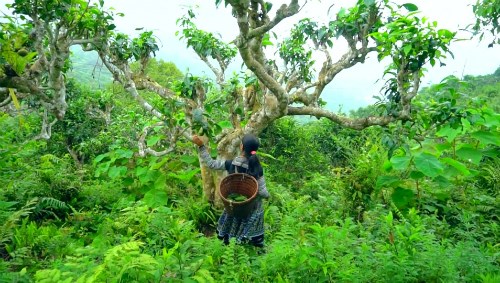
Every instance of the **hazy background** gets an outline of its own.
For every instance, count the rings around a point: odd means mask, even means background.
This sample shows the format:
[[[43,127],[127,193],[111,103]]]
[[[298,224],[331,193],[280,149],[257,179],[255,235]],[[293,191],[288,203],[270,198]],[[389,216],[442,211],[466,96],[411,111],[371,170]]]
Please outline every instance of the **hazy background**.
[[[106,5],[114,8],[116,12],[124,13],[125,17],[116,17],[117,30],[132,35],[137,35],[136,27],[154,31],[160,42],[160,50],[157,57],[175,63],[181,71],[201,75],[213,76],[211,72],[191,49],[186,49],[186,45],[175,36],[175,32],[179,30],[175,21],[186,13],[188,7],[195,7],[198,15],[195,23],[199,28],[219,35],[224,41],[229,42],[238,34],[236,21],[231,15],[231,10],[221,5],[217,10],[214,0],[195,1],[191,0],[170,0],[166,1],[150,0],[106,0]],[[338,110],[340,106],[344,112],[374,103],[373,96],[378,94],[382,85],[381,78],[387,62],[378,62],[373,53],[364,64],[359,64],[340,73],[325,90],[322,97],[330,110]],[[455,42],[450,46],[455,58],[447,57],[444,67],[428,67],[428,71],[421,86],[437,83],[448,75],[455,75],[459,77],[466,75],[481,75],[493,73],[500,65],[499,47],[487,48],[489,42],[486,38],[482,42],[466,40]],[[469,39],[471,34],[460,30],[473,23],[474,19],[471,6],[476,0],[447,0],[433,1],[421,0],[411,2],[417,5],[421,11],[421,16],[426,16],[429,20],[438,22],[438,27],[460,32],[458,38]],[[334,18],[340,7],[350,8],[356,1],[352,0],[323,1],[310,0],[300,13],[280,23],[274,31],[281,38],[288,36],[290,27],[299,19],[307,17],[320,21],[327,21]],[[335,56],[340,57],[347,48],[343,43],[334,45]],[[228,72],[241,71],[241,61],[239,57],[231,65]],[[272,1],[274,6],[271,12],[275,12],[280,5],[288,1]],[[6,12],[5,5],[1,4],[0,11]],[[0,3],[7,3],[12,1],[0,0]],[[410,1],[394,1],[401,4]],[[269,52],[270,57],[275,55]]]
[[[125,13],[125,17],[117,19],[118,30],[133,34],[138,26],[149,30],[153,30],[160,39],[162,46],[158,57],[173,62],[184,72],[188,70],[193,73],[212,75],[210,70],[198,59],[197,55],[175,36],[175,32],[180,29],[176,26],[176,19],[185,14],[188,6],[198,6],[195,10],[198,14],[196,22],[198,28],[218,34],[226,41],[232,40],[238,33],[235,19],[231,15],[231,10],[221,5],[217,10],[214,0],[203,1],[181,0],[158,1],[154,0],[106,0],[107,5],[114,7],[116,11]],[[337,110],[340,106],[346,111],[373,103],[373,96],[378,94],[383,83],[377,81],[381,76],[386,63],[379,63],[373,54],[365,64],[360,64],[339,74],[326,89],[322,98],[328,102],[327,107],[332,110]],[[493,73],[500,65],[500,57],[498,47],[492,48],[487,48],[489,41],[478,42],[466,40],[452,43],[451,49],[455,56],[454,59],[450,57],[445,60],[446,66],[442,67],[431,67],[423,80],[422,86],[437,83],[445,77],[452,74],[461,77],[465,75],[479,75]],[[443,0],[439,1],[413,1],[421,11],[421,15],[438,22],[438,27],[456,31],[474,22],[474,18],[471,5],[476,1],[468,0]],[[350,7],[356,2],[352,0],[324,1],[309,0],[303,10],[297,15],[282,22],[275,31],[279,35],[286,36],[292,24],[301,18],[308,17],[320,20],[333,19],[337,11],[342,7]],[[240,70],[241,60],[232,63],[231,69],[236,71]],[[342,44],[333,48],[338,51],[338,56],[342,55],[345,48]],[[274,5],[272,11],[287,1],[271,1]],[[460,30],[459,37],[468,39],[471,35]],[[395,1],[399,3],[405,3],[409,1]]]

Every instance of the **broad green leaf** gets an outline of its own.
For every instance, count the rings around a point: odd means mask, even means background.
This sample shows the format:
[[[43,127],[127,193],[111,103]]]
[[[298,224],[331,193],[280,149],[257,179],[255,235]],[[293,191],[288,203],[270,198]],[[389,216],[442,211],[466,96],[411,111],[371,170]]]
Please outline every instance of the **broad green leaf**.
[[[453,33],[450,31],[446,29],[439,29],[438,31],[438,35],[444,37],[448,38],[452,38],[453,37]]]
[[[443,170],[443,167],[439,160],[433,155],[426,153],[419,153],[421,154],[416,154],[414,158],[414,163],[416,168],[427,176],[431,177],[435,177],[439,175]]]
[[[397,170],[406,170],[410,164],[411,158],[410,156],[393,156],[390,161],[391,161],[392,167]]]
[[[165,189],[166,183],[166,176],[163,174],[161,174],[155,182],[154,185],[154,189],[159,190]]]
[[[465,160],[473,163],[474,164],[479,165],[480,162],[483,156],[482,152],[480,150],[473,148],[469,146],[464,146],[462,147],[456,151],[456,155]]]
[[[444,151],[452,148],[452,145],[449,143],[443,143],[441,144],[436,144],[436,149],[440,152],[442,153]]]
[[[448,125],[447,126],[440,129],[436,134],[437,136],[442,137],[448,137],[446,138],[448,142],[452,142],[461,131],[461,129],[454,129]]]
[[[393,187],[401,183],[401,179],[399,177],[395,176],[379,176],[377,179],[376,184],[376,188],[381,189],[379,188],[386,187]]]
[[[128,149],[119,149],[115,151],[118,158],[122,158],[129,159],[133,156],[133,151]]]
[[[402,5],[405,8],[410,12],[413,12],[418,10],[418,6],[414,5],[416,4],[410,3],[406,3]]]
[[[169,160],[168,158],[163,157],[160,162],[155,163],[150,166],[151,171],[152,170],[156,170],[164,166]]]
[[[411,179],[417,180],[422,178],[426,176],[421,172],[419,171],[412,171],[409,176],[410,176]]]
[[[483,149],[482,152],[483,155],[486,156],[493,158],[499,157],[500,153],[497,149],[493,148],[490,149]]]
[[[471,127],[471,124],[469,120],[465,118],[461,118],[462,128],[463,126],[463,132],[465,133],[469,131]]]
[[[396,206],[400,209],[408,207],[410,204],[414,202],[415,196],[414,192],[412,190],[403,188],[401,187],[397,187],[391,196],[392,200]]]
[[[123,166],[111,166],[108,172],[108,177],[114,179],[121,176],[125,175],[127,171],[127,167]]]
[[[165,190],[157,189],[152,189],[145,194],[143,200],[146,205],[152,208],[158,208],[156,207],[166,206],[168,202],[168,196]]]
[[[492,132],[486,131],[478,131],[471,134],[474,138],[478,139],[481,143],[486,144],[490,144],[498,146],[500,146],[500,134],[497,132],[490,131]]]
[[[446,177],[439,175],[433,179],[433,182],[437,184],[439,187],[443,189],[448,188],[452,185],[448,179]]]
[[[487,113],[489,114],[484,114],[483,117],[485,121],[482,124],[490,128],[500,125],[500,114],[496,113],[490,113],[492,114]]]
[[[147,139],[147,146],[149,146],[149,147],[154,145],[162,138],[159,136],[152,136]]]
[[[228,128],[232,128],[232,125],[230,121],[226,120],[222,121],[218,123],[217,124],[223,129]]]
[[[108,154],[102,154],[97,156],[96,156],[94,160],[94,163],[97,163],[104,159],[104,158],[108,156]]]
[[[470,172],[464,164],[460,162],[450,158],[443,158],[442,161],[447,164],[453,167],[459,171],[462,174],[466,176],[470,175]]]
[[[170,173],[169,176],[185,182],[189,182],[194,176],[196,174],[201,170],[197,168],[198,169],[195,169],[183,172],[175,173],[177,174]]]
[[[187,164],[198,164],[199,160],[197,156],[189,155],[182,155],[180,158],[181,161]]]
[[[149,169],[148,167],[138,166],[137,165],[135,172],[136,170],[136,176],[141,176],[146,175]]]

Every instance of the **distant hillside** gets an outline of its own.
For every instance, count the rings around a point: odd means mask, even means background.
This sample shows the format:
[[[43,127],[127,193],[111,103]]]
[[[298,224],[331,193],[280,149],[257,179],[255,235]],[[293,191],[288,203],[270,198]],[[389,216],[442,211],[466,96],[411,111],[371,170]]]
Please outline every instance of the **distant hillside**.
[[[496,112],[500,112],[500,66],[493,74],[478,76],[467,75],[461,80],[466,83],[458,86],[458,92],[462,94],[462,99],[458,101],[458,104],[463,103],[469,99],[477,98],[480,99],[484,99],[491,108]],[[421,89],[418,96],[414,99],[419,100],[425,100],[430,99],[435,96],[438,88],[437,84]],[[375,106],[371,105],[366,107],[362,107],[354,111],[350,111],[350,116],[357,117],[364,117],[376,114],[377,112]]]
[[[72,65],[70,72],[68,72],[68,76],[75,79],[79,82],[88,86],[99,88],[104,88],[108,84],[112,82],[112,76],[110,72],[103,66],[102,62],[98,56],[96,52],[85,52],[78,47],[71,49],[72,53],[71,57]]]

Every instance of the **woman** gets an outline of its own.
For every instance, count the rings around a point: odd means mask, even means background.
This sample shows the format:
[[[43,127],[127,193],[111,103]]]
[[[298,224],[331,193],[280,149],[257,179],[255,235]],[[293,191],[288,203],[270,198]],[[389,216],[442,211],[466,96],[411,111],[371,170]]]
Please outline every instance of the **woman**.
[[[242,173],[246,173],[254,177],[258,183],[258,194],[255,200],[255,207],[248,217],[242,218],[230,215],[225,210],[219,219],[217,228],[218,238],[222,240],[227,244],[231,238],[235,238],[237,242],[248,242],[253,245],[259,247],[264,247],[264,214],[262,202],[263,198],[269,198],[269,194],[267,190],[262,167],[256,154],[259,147],[259,142],[257,138],[251,134],[247,134],[243,138],[240,146],[241,150],[241,155],[232,160],[216,160],[212,159],[201,139],[195,135],[192,140],[199,148],[199,152],[203,162],[211,169],[220,170],[227,170],[229,174],[237,172]]]

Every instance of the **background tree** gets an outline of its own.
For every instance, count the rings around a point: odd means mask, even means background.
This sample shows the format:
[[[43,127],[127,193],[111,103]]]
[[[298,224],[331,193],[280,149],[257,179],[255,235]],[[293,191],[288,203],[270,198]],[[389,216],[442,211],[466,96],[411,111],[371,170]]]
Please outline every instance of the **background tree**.
[[[473,11],[476,17],[476,21],[472,28],[475,34],[480,36],[481,40],[487,31],[494,37],[488,47],[493,47],[495,40],[497,44],[500,43],[500,39],[498,39],[498,35],[500,32],[499,17],[500,19],[500,1],[496,0],[478,0],[474,6],[473,4]]]
[[[146,31],[133,39],[123,33],[114,33],[113,15],[102,9],[103,1],[92,5],[79,1],[18,1],[11,4],[14,14],[27,19],[27,27],[35,31],[36,37],[34,48],[38,54],[35,63],[43,67],[35,80],[28,80],[32,73],[21,74],[22,82],[31,82],[32,91],[41,97],[45,107],[61,120],[66,108],[64,74],[70,46],[80,44],[86,50],[96,50],[113,77],[141,106],[155,117],[156,122],[146,127],[139,141],[140,154],[162,155],[173,151],[180,137],[190,138],[193,131],[215,139],[220,156],[228,158],[237,152],[241,135],[249,132],[258,134],[275,120],[288,115],[308,115],[327,118],[345,127],[360,129],[374,125],[385,125],[397,120],[410,120],[412,116],[411,100],[417,95],[425,64],[435,65],[447,52],[455,33],[437,28],[437,24],[417,15],[418,7],[412,4],[395,5],[387,1],[359,0],[352,8],[340,10],[333,19],[326,23],[319,23],[307,18],[299,20],[292,28],[288,37],[278,44],[271,43],[272,30],[284,20],[299,13],[303,4],[295,0],[274,9],[272,3],[255,0],[239,1],[225,0],[224,4],[231,7],[240,34],[228,44],[209,32],[198,29],[194,23],[195,15],[192,11],[178,20],[182,38],[215,73],[216,83],[188,74],[183,81],[171,87],[160,84],[146,72],[148,64],[159,48],[152,32]],[[322,96],[326,87],[340,72],[363,62],[370,53],[376,54],[379,60],[390,59],[390,64],[382,75],[387,81],[383,99],[385,109],[381,114],[360,118],[348,118],[322,108]],[[152,148],[143,142],[152,127],[161,127],[166,141],[163,148]],[[228,79],[225,74],[229,64],[239,54],[247,70]],[[215,194],[213,178],[203,169],[209,199],[213,199]],[[348,45],[347,52],[334,61],[333,53],[338,40]],[[43,137],[49,137],[51,122],[44,118]],[[273,47],[280,58],[272,60],[267,57]],[[41,84],[43,76],[47,77],[45,90]],[[139,68],[132,68],[131,62],[138,62]],[[157,96],[152,97],[140,91],[145,90]],[[219,6],[224,1],[218,0],[214,3]],[[316,62],[317,58],[324,58],[322,62]]]

